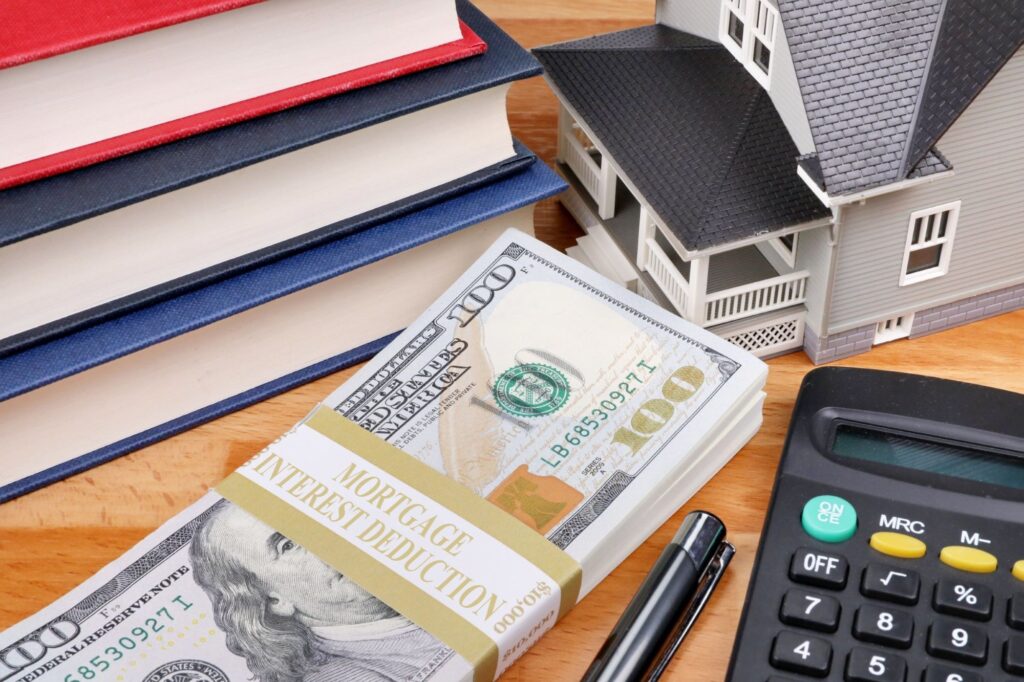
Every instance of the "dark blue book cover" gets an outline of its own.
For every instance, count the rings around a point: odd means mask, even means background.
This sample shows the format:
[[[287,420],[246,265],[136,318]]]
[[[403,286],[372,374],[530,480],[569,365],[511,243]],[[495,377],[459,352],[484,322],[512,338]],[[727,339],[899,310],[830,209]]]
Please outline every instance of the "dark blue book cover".
[[[366,229],[440,201],[484,185],[522,170],[535,161],[536,157],[521,143],[514,140],[515,155],[509,159],[453,181],[356,216],[339,221],[275,245],[244,255],[134,293],[129,295],[5,338],[0,339],[0,358],[101,322],[124,315],[136,309],[164,300],[323,242]]]
[[[81,330],[0,358],[0,409],[4,401],[257,306],[535,202],[564,190],[564,182],[542,163],[532,163],[519,172],[360,231],[306,249]],[[122,440],[74,458],[62,464],[0,488],[0,502],[55,481],[370,357],[392,339],[390,335],[356,348],[339,348],[336,356]]]

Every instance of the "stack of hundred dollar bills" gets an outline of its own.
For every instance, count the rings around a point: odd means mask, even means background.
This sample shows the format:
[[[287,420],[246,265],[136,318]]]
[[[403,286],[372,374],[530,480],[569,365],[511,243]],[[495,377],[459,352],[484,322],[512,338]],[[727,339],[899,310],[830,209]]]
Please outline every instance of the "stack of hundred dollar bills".
[[[488,499],[546,537],[583,566],[581,598],[674,513],[752,437],[760,425],[766,366],[750,354],[634,295],[530,237],[511,229],[398,338],[327,398],[324,404]],[[465,679],[467,666],[457,654],[287,538],[210,491],[76,590],[0,635],[0,681],[169,681],[350,682]]]

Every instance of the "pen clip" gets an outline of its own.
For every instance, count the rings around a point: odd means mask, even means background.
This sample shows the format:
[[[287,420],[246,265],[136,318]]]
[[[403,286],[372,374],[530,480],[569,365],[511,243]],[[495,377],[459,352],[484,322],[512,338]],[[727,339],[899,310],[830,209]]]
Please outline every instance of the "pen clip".
[[[717,586],[735,552],[735,546],[724,540],[717,549],[713,558],[702,576],[697,590],[692,599],[680,626],[674,634],[669,645],[655,667],[652,670],[647,682],[655,682],[660,677],[677,650],[682,643]]]

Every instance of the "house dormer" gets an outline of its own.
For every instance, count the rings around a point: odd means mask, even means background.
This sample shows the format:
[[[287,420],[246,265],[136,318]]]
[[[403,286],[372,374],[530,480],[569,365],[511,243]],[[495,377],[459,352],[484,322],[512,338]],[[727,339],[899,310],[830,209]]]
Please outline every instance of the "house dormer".
[[[776,37],[780,29],[779,11],[767,0],[721,0],[721,16],[719,30],[719,40],[760,84],[766,89],[770,89]]]

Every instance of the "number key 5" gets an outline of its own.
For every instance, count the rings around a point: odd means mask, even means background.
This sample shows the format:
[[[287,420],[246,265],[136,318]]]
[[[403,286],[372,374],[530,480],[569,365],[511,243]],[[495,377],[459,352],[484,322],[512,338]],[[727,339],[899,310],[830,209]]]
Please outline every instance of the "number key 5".
[[[904,659],[892,654],[882,653],[861,647],[856,647],[851,650],[847,663],[845,678],[846,682],[904,682],[906,678],[907,665]]]

